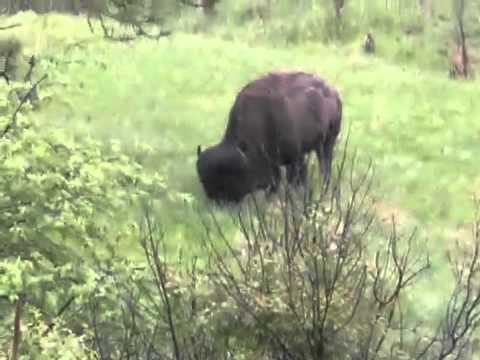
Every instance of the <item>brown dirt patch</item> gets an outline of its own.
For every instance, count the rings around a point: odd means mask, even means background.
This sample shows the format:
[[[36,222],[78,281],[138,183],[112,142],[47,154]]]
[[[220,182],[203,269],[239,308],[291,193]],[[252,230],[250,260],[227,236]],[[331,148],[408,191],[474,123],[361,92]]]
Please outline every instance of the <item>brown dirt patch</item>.
[[[387,226],[391,226],[394,220],[397,226],[404,226],[412,223],[414,219],[412,215],[406,210],[392,204],[379,200],[375,200],[373,203],[373,208],[379,219],[383,224]]]

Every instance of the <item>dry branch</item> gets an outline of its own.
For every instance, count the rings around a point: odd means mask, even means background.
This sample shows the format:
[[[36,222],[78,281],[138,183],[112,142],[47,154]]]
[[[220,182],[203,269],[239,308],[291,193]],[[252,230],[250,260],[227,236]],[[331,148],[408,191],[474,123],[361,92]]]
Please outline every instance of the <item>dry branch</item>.
[[[23,24],[17,23],[15,24],[8,25],[6,26],[0,27],[0,31],[2,30],[6,30],[18,27],[19,27]]]
[[[12,345],[12,349],[11,360],[17,360],[20,354],[19,353],[21,338],[21,319],[23,310],[24,300],[23,296],[20,296],[17,300],[15,309],[14,328],[13,340]]]
[[[5,137],[9,131],[10,131],[16,127],[17,121],[17,117],[19,112],[25,103],[30,99],[32,95],[37,89],[38,85],[48,77],[47,73],[45,75],[32,85],[28,92],[22,98],[19,104],[15,110],[12,116],[12,120],[8,123],[0,135],[0,139]]]

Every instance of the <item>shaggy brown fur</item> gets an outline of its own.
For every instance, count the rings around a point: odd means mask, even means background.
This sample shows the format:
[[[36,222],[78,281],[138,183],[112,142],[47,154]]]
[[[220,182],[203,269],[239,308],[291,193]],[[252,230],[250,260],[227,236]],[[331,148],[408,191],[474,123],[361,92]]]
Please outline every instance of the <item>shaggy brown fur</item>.
[[[312,151],[316,152],[325,181],[329,182],[334,147],[341,127],[342,117],[342,102],[338,91],[316,75],[299,71],[284,71],[269,73],[249,83],[240,90],[230,111],[227,127],[223,139],[219,143],[202,152],[198,146],[197,172],[208,198],[238,202],[246,195],[254,190],[269,188],[272,192],[276,190],[280,175],[280,166],[286,166],[289,183],[304,183],[306,174],[305,155]]]

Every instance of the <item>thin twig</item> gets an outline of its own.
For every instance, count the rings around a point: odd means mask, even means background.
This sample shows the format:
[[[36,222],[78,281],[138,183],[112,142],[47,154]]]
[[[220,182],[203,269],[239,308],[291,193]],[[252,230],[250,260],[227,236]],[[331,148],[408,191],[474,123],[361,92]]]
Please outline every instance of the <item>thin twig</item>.
[[[23,24],[17,23],[9,25],[1,27],[0,26],[0,31],[2,30],[6,30],[18,27],[22,25]]]
[[[23,96],[20,102],[20,103],[15,110],[12,117],[12,121],[8,124],[7,125],[0,135],[0,139],[5,137],[9,131],[13,129],[16,125],[17,121],[17,116],[19,112],[23,106],[33,93],[41,82],[45,80],[48,76],[46,73],[44,76],[35,83],[34,83],[25,96]]]
[[[60,309],[57,313],[55,319],[60,317],[68,308],[71,305],[75,299],[75,295],[72,295],[67,301]],[[55,324],[55,320],[54,320],[52,321],[51,321],[47,328],[43,333],[42,336],[45,336],[54,328]]]

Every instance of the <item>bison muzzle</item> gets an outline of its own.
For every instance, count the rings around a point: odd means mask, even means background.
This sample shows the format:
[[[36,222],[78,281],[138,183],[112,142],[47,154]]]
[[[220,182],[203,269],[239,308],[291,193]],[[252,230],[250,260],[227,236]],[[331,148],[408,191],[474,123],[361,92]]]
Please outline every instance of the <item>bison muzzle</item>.
[[[305,155],[312,151],[316,152],[325,183],[329,184],[334,147],[341,128],[342,118],[342,101],[337,90],[315,74],[297,71],[269,73],[249,83],[240,90],[230,111],[228,122],[223,138],[219,143],[202,152],[201,147],[197,147],[197,172],[207,197],[215,201],[239,202],[248,194],[258,189],[267,189],[271,192],[276,191],[280,178],[280,167],[285,166],[289,184],[300,184],[305,182],[306,176]]]

